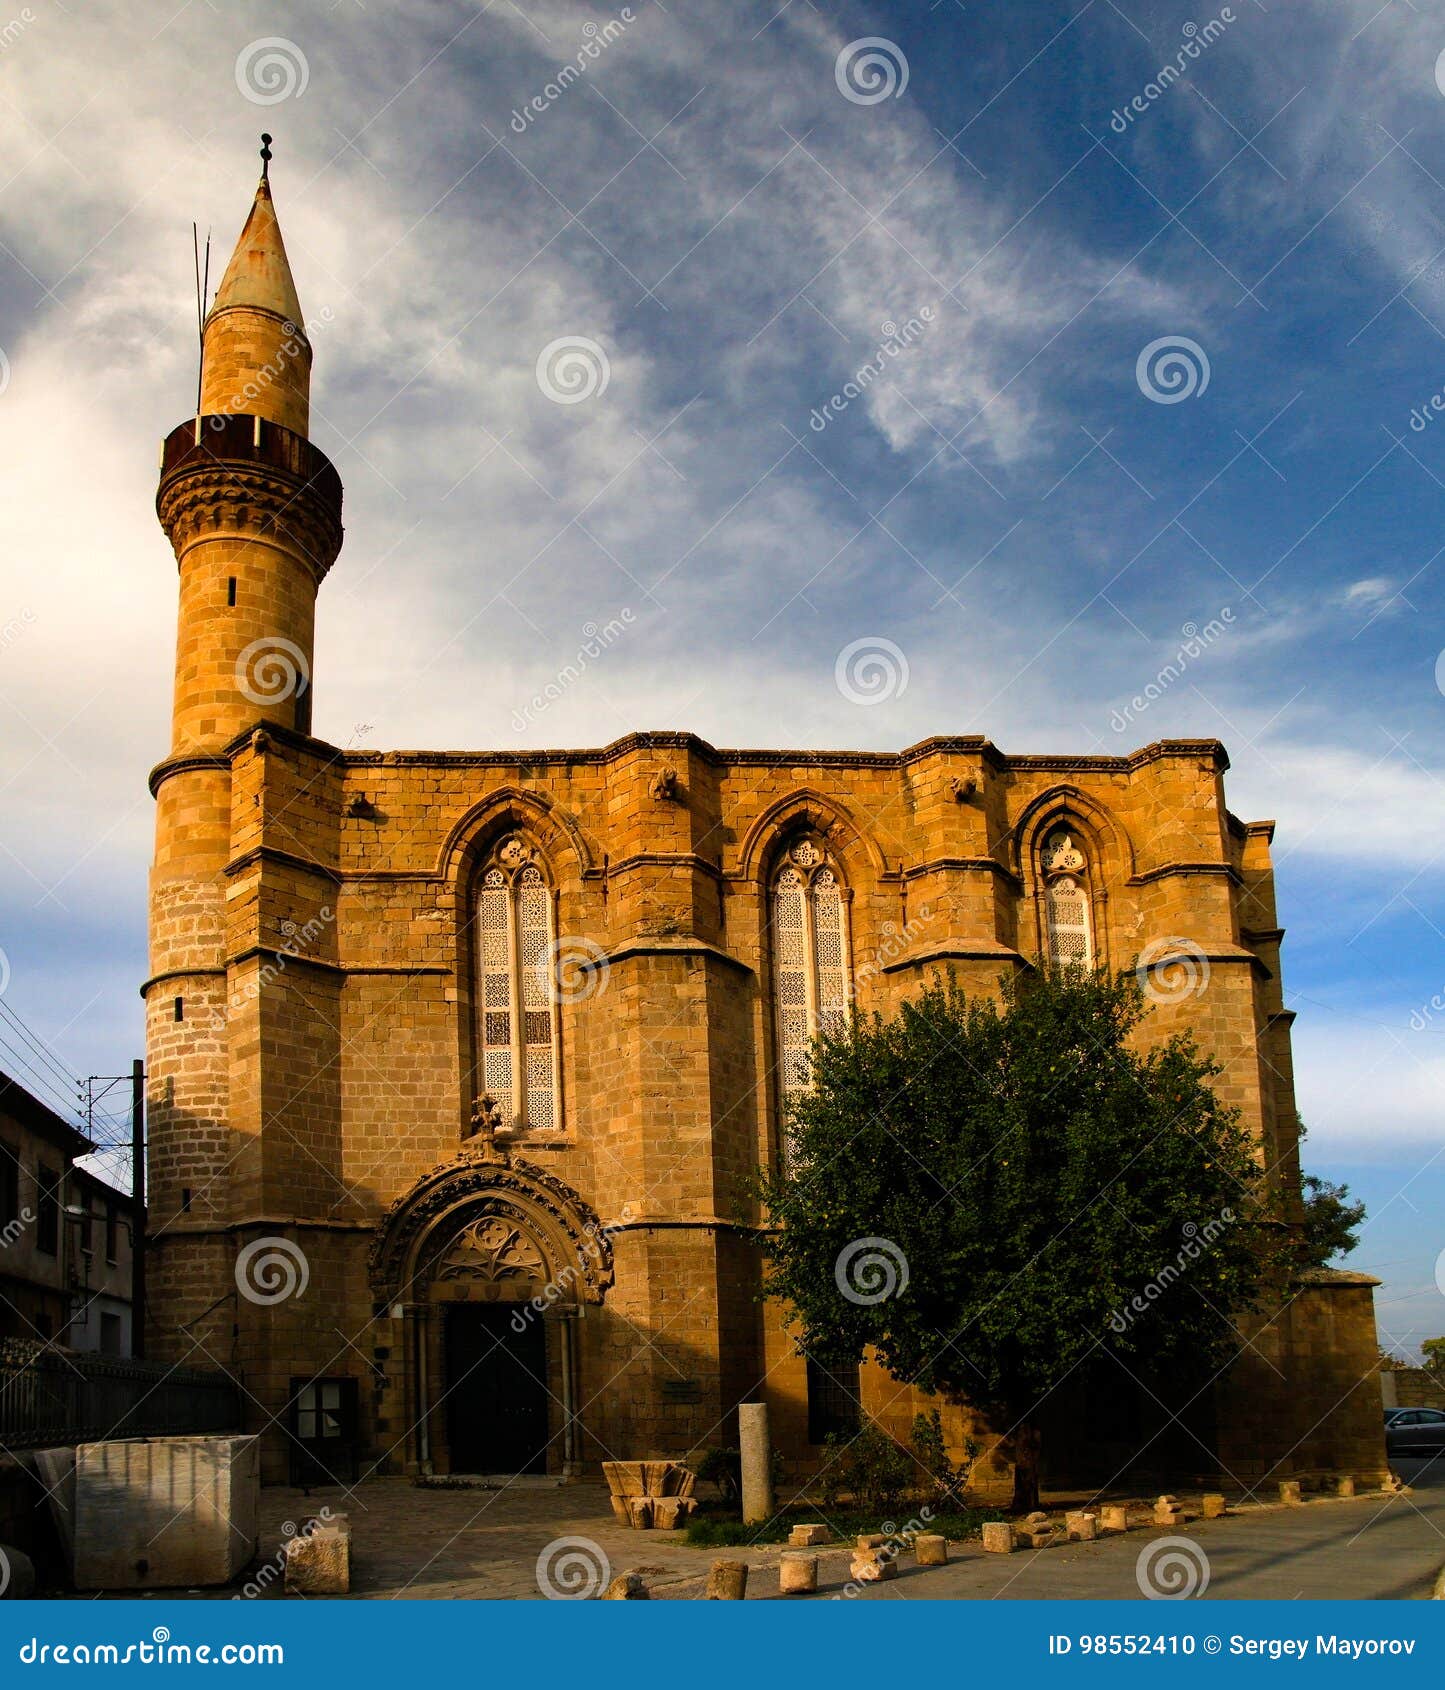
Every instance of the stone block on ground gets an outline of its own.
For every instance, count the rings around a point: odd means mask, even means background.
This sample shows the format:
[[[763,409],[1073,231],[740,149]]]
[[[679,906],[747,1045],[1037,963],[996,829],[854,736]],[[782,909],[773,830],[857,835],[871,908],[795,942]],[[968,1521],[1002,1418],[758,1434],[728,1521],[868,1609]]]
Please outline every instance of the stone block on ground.
[[[603,1594],[602,1600],[629,1600],[650,1599],[650,1595],[641,1573],[629,1570],[614,1577]]]
[[[1303,1500],[1301,1482],[1297,1479],[1279,1480],[1279,1500],[1283,1503],[1289,1505],[1301,1505]]]
[[[287,1591],[307,1595],[347,1595],[350,1587],[350,1524],[346,1516],[336,1516],[288,1539],[284,1545],[284,1587]]]
[[[912,1541],[917,1564],[921,1566],[938,1566],[947,1564],[947,1538],[940,1534],[921,1534]]]
[[[822,1524],[807,1524],[793,1527],[790,1532],[788,1541],[792,1547],[809,1547],[828,1543],[830,1536],[829,1528]]]
[[[984,1551],[992,1553],[1011,1553],[1016,1548],[1014,1527],[1007,1521],[985,1522],[982,1528],[982,1543]]]
[[[1126,1505],[1103,1505],[1100,1511],[1099,1530],[1102,1535],[1113,1535],[1125,1533],[1129,1530],[1129,1511]]]
[[[706,1600],[745,1600],[749,1568],[745,1562],[722,1559],[713,1562],[708,1572],[705,1594]]]
[[[1094,1541],[1098,1534],[1098,1516],[1091,1511],[1076,1510],[1066,1513],[1065,1520],[1066,1533],[1070,1540],[1084,1542]]]
[[[645,1495],[631,1495],[627,1499],[630,1515],[630,1525],[637,1530],[647,1530],[653,1528],[655,1499]]]
[[[652,1503],[654,1528],[665,1530],[674,1530],[684,1526],[689,1516],[696,1506],[694,1499],[678,1495],[666,1495],[649,1499]]]
[[[850,1562],[850,1579],[859,1582],[879,1582],[898,1577],[898,1569],[894,1555],[886,1548],[860,1548],[854,1552]]]
[[[818,1556],[811,1554],[784,1552],[779,1564],[780,1591],[784,1594],[811,1593],[817,1589]]]
[[[68,1567],[73,1571],[76,1480],[76,1449],[72,1445],[34,1451],[35,1468],[44,1487],[50,1512],[63,1548]]]
[[[1201,1507],[1202,1517],[1207,1520],[1221,1518],[1227,1514],[1227,1504],[1223,1493],[1206,1493],[1202,1498]]]
[[[602,1463],[604,1475],[607,1479],[611,1495],[618,1497],[640,1496],[645,1494],[644,1469],[646,1464],[640,1461],[610,1461]]]
[[[856,1540],[856,1546],[858,1550],[878,1549],[884,1546],[888,1540],[884,1534],[878,1533],[860,1534]]]
[[[27,1600],[35,1595],[36,1581],[34,1567],[28,1555],[16,1547],[6,1544],[0,1544],[0,1600]]]
[[[1339,1497],[1353,1497],[1356,1493],[1356,1485],[1354,1475],[1340,1474],[1333,1477],[1333,1493]]]
[[[73,1576],[77,1588],[114,1590],[221,1585],[233,1580],[256,1553],[259,1498],[259,1438],[251,1437],[155,1437],[81,1444],[76,1449]]]
[[[650,1460],[642,1462],[643,1495],[658,1496],[669,1494],[670,1475],[674,1464],[669,1461]]]

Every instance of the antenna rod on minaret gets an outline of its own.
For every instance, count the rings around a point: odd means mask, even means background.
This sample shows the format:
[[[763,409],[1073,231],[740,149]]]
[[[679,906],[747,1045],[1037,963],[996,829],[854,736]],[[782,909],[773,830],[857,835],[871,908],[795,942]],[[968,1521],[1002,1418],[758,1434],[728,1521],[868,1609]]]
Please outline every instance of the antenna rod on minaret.
[[[201,267],[197,225],[193,220],[193,252],[197,305],[197,318],[199,350],[198,363],[197,416],[200,414],[203,371],[205,299],[208,288],[210,241],[210,233],[208,229],[204,276]]]
[[[269,163],[272,157],[270,146],[272,139],[271,135],[263,132],[261,137],[262,143],[260,154],[263,163],[262,180],[269,180]]]

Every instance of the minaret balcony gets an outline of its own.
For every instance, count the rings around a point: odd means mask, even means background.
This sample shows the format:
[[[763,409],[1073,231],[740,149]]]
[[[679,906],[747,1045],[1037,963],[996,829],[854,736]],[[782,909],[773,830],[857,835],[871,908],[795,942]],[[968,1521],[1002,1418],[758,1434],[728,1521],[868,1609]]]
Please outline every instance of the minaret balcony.
[[[160,520],[180,554],[184,545],[202,533],[231,526],[288,536],[320,582],[336,557],[342,541],[342,484],[336,469],[324,453],[300,433],[252,414],[199,414],[171,431],[162,442],[157,507]]]
[[[160,466],[162,484],[177,472],[215,465],[238,465],[279,470],[310,488],[328,505],[339,521],[342,495],[340,476],[327,456],[306,437],[273,422],[248,414],[214,414],[193,417],[170,432],[162,442]]]

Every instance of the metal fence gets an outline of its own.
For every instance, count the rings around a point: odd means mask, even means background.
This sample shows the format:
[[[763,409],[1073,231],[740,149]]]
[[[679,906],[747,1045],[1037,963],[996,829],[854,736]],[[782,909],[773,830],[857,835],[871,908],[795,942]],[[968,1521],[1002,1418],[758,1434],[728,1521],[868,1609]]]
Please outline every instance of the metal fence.
[[[31,1447],[146,1436],[215,1434],[241,1430],[242,1418],[238,1387],[227,1375],[159,1363],[48,1351],[27,1361],[0,1359],[0,1447]]]

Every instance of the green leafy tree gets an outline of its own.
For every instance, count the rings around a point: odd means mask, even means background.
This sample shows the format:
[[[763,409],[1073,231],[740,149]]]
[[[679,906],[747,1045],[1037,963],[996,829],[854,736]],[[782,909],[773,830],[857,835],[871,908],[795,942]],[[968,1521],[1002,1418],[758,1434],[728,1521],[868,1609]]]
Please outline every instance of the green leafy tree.
[[[891,1019],[862,1018],[814,1047],[812,1089],[794,1108],[788,1167],[759,1175],[759,1190],[770,1211],[768,1293],[785,1303],[809,1352],[842,1362],[871,1349],[896,1379],[986,1408],[1013,1439],[1016,1508],[1038,1506],[1037,1406],[1058,1382],[1107,1352],[1206,1378],[1234,1352],[1233,1316],[1257,1300],[1282,1251],[1283,1229],[1259,1224],[1259,1162],[1235,1112],[1220,1103],[1210,1085],[1218,1069],[1181,1036],[1142,1052],[1132,1038],[1147,1010],[1136,979],[1075,971],[1001,983],[1001,1000],[966,997],[953,981],[936,983]]]
[[[1349,1187],[1345,1184],[1336,1184],[1319,1176],[1307,1175],[1302,1179],[1303,1227],[1301,1242],[1301,1266],[1322,1267],[1354,1250],[1359,1243],[1358,1230],[1367,1215],[1364,1201],[1349,1202]]]
[[[1422,1342],[1421,1349],[1424,1367],[1438,1380],[1445,1381],[1445,1337],[1436,1337]]]
[[[1305,1175],[1302,1180],[1303,1227],[1300,1240],[1300,1266],[1305,1267],[1325,1267],[1332,1261],[1353,1251],[1359,1243],[1358,1232],[1366,1217],[1366,1204],[1362,1201],[1349,1202],[1349,1185],[1335,1183],[1319,1176]],[[1300,1120],[1298,1135],[1302,1146],[1308,1135],[1304,1122]]]

